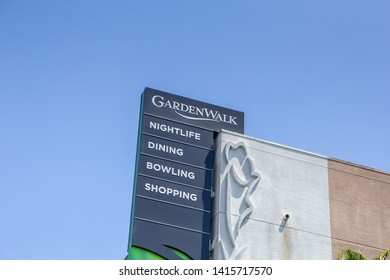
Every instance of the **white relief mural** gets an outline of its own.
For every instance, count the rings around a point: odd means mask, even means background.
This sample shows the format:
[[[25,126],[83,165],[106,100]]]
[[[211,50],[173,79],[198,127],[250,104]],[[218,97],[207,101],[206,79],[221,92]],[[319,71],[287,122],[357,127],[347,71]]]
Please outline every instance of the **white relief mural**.
[[[294,260],[317,259],[332,259],[332,245],[330,231],[328,176],[327,158],[321,156],[292,148],[226,131],[222,131],[217,140],[215,171],[215,197],[213,203],[213,241],[211,246],[213,259],[256,260],[276,260],[289,259]],[[287,223],[285,217],[286,213],[291,214]]]
[[[253,160],[249,156],[245,144],[241,142],[236,145],[230,142],[225,145],[223,154],[226,166],[221,177],[222,187],[225,191],[226,207],[225,217],[226,221],[227,231],[229,237],[219,241],[219,245],[222,250],[223,258],[232,260],[241,259],[242,255],[246,248],[245,245],[238,245],[238,241],[240,237],[240,231],[242,227],[246,222],[253,211],[254,207],[250,198],[261,178],[259,173],[255,169]],[[242,242],[239,244],[246,244]]]

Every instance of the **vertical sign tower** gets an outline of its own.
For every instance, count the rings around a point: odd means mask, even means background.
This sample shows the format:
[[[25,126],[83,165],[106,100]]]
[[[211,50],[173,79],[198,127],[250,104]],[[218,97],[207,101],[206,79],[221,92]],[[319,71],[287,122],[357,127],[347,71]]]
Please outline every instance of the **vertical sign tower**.
[[[214,148],[214,134],[222,129],[243,133],[244,127],[244,113],[160,91],[146,88],[142,94],[135,177],[134,183],[128,254],[128,259],[209,259],[209,250],[211,211],[211,195],[213,180]]]

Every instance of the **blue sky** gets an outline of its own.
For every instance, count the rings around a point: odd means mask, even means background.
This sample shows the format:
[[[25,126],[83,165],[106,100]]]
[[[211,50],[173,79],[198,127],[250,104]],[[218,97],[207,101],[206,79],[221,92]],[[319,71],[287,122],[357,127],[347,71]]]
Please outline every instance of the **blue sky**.
[[[385,0],[269,1],[205,1],[201,0],[191,1],[86,1],[82,0],[52,1],[22,1],[0,0],[0,259],[122,259],[126,256],[134,169],[140,96],[146,86],[245,112],[245,134],[255,137],[390,172],[390,131],[389,127],[390,113],[390,2]]]

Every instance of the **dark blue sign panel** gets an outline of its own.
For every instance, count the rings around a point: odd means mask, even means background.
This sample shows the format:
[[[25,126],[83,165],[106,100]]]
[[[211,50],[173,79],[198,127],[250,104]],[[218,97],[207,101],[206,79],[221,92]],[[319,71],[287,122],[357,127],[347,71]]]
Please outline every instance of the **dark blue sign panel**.
[[[209,259],[209,252],[203,248],[208,248],[209,244],[210,235],[206,233],[202,233],[173,227],[165,225],[142,220],[136,218],[133,224],[134,236],[137,236],[137,245],[134,244],[133,251],[140,252],[140,257],[145,257],[144,250],[143,248],[148,248],[149,251],[156,252],[162,257],[166,259],[175,260],[183,259],[183,255],[188,256],[188,259]]]
[[[146,134],[154,135],[159,137],[177,141],[184,143],[202,147],[209,149],[213,149],[213,138],[214,132],[194,127],[173,122],[159,118],[144,115],[143,119],[142,132]]]
[[[210,190],[212,183],[212,172],[211,170],[199,168],[177,163],[148,156],[144,155],[140,155],[139,168],[139,174],[163,180],[202,188]]]
[[[203,189],[181,185],[170,182],[166,182],[156,179],[144,176],[138,176],[137,196],[147,198],[154,200],[158,200],[173,204],[190,207],[191,208],[207,211],[211,211],[210,199],[211,197],[211,191],[205,191]]]
[[[219,131],[224,129],[240,133],[244,133],[244,114],[241,112],[206,103],[176,95],[152,89],[146,88],[144,92],[144,113],[158,116],[183,123],[190,124],[197,127],[201,127],[215,131]]]
[[[189,145],[181,144],[181,143],[168,140],[148,135],[142,135],[141,146],[141,154],[145,154],[187,164],[193,165],[210,169],[214,168],[213,167],[213,160],[214,154],[212,150],[204,149]]]
[[[208,259],[209,253],[209,242],[211,223],[211,192],[213,180],[214,148],[214,134],[222,129],[229,130],[242,133],[244,128],[244,115],[240,112],[148,88],[146,88],[142,97],[136,172],[135,176],[129,244],[129,259]]]
[[[184,207],[176,205],[148,199],[142,197],[138,197],[136,202],[135,209],[136,213],[138,213],[137,218],[153,222],[160,223],[173,226],[179,228],[196,231],[198,232],[209,233],[210,231],[210,212]]]

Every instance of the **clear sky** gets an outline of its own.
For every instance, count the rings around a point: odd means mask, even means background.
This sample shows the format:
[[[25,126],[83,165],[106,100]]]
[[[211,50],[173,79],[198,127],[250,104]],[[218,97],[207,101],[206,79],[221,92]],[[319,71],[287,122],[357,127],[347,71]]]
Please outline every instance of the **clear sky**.
[[[146,86],[245,112],[245,134],[255,137],[390,172],[390,16],[390,2],[386,0],[328,0],[324,1],[302,0],[249,0],[136,1],[34,0],[0,0],[0,259],[122,259],[126,256],[137,136],[140,95]]]

